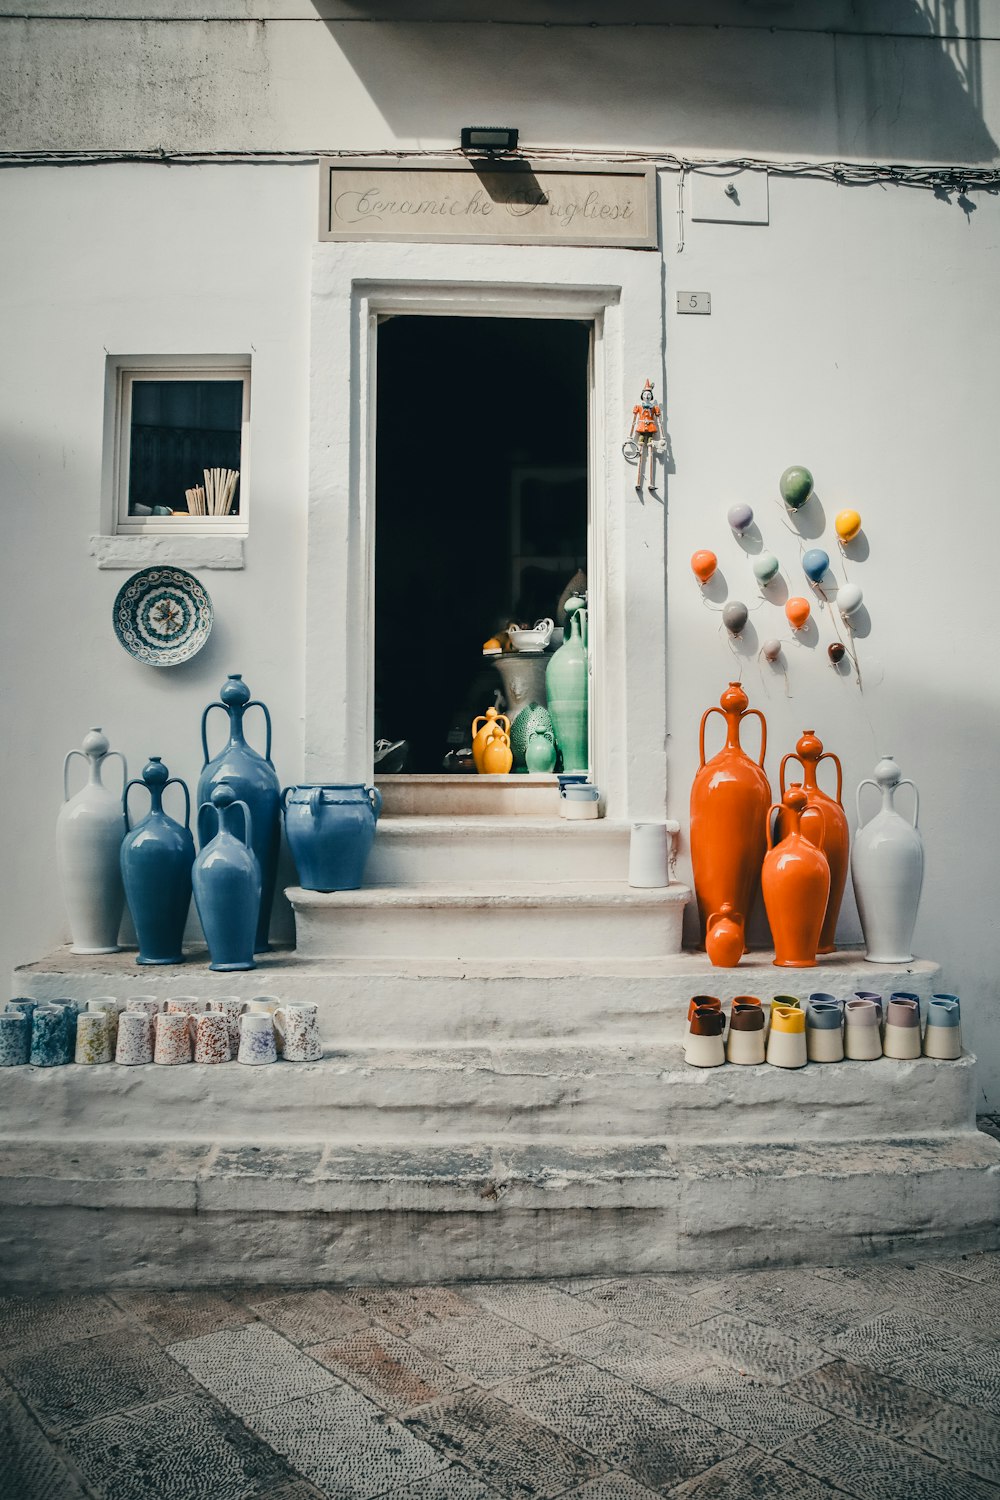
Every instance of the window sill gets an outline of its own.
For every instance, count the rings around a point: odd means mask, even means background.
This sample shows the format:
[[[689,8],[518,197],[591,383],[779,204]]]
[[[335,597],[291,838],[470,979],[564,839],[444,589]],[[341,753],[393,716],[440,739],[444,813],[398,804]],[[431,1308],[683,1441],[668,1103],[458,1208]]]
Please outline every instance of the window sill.
[[[121,570],[141,568],[160,564],[192,569],[239,570],[244,568],[244,537],[224,534],[216,537],[194,536],[170,536],[162,534],[120,534],[115,536],[95,535],[90,538],[90,553],[99,569]]]

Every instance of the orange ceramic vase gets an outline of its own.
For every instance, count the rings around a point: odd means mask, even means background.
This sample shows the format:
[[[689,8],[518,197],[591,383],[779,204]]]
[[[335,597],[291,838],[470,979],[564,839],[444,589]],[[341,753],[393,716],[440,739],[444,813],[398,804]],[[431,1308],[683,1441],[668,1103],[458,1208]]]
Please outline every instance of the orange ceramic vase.
[[[819,944],[818,953],[825,954],[835,951],[835,933],[846,882],[849,863],[849,826],[842,804],[842,767],[838,757],[830,752],[824,752],[823,744],[813,730],[806,729],[797,743],[795,752],[783,757],[780,768],[780,794],[785,795],[785,766],[791,760],[797,760],[802,766],[807,806],[820,812],[823,819],[821,846],[830,867],[830,893]],[[836,767],[837,777],[836,797],[832,798],[816,785],[818,765],[823,759],[830,759]],[[787,830],[783,814],[779,826],[782,834]]]
[[[808,807],[806,794],[801,784],[792,784],[785,793],[782,802],[770,808],[764,820],[768,851],[763,863],[762,891],[775,949],[774,965],[797,968],[814,966],[830,892],[830,868],[824,853],[800,831],[800,822],[810,819],[818,838],[822,839],[822,816],[819,811]],[[782,820],[790,830],[778,844],[772,845],[772,816],[780,812]]]
[[[765,849],[766,814],[771,796],[769,782],[762,768],[766,749],[766,723],[760,711],[748,708],[748,699],[740,684],[732,681],[720,699],[720,708],[711,707],[702,717],[700,732],[700,766],[692,785],[690,808],[690,843],[694,882],[703,929],[712,913],[719,913],[726,902],[746,919],[749,915],[759,880]],[[726,722],[726,744],[709,762],[705,761],[705,726],[711,714],[721,714]],[[740,724],[749,715],[761,719],[761,746],[757,763],[740,748]]]
[[[706,950],[713,966],[726,968],[738,965],[745,949],[743,916],[735,910],[730,902],[723,902],[719,911],[710,914],[706,926]]]

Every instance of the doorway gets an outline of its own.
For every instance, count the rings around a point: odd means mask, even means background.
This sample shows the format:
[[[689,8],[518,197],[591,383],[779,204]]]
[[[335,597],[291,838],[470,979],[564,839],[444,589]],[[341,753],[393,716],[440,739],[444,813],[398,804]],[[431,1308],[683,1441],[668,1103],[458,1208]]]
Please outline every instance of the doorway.
[[[588,433],[590,324],[584,321],[542,318],[397,315],[380,322],[377,338],[375,529],[375,738],[385,744],[382,773],[436,774],[466,769],[472,719],[494,704],[502,688],[500,673],[482,646],[512,623],[530,626],[547,616],[562,626],[561,603],[573,589],[585,589],[588,560]]]

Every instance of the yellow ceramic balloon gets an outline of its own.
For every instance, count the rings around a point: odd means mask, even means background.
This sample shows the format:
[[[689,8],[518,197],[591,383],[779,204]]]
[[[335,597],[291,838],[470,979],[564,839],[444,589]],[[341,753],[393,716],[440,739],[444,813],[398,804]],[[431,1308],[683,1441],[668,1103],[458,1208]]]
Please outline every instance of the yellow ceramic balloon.
[[[841,541],[847,543],[853,540],[859,533],[862,523],[860,514],[856,511],[851,509],[846,509],[837,514],[835,521],[835,529]]]

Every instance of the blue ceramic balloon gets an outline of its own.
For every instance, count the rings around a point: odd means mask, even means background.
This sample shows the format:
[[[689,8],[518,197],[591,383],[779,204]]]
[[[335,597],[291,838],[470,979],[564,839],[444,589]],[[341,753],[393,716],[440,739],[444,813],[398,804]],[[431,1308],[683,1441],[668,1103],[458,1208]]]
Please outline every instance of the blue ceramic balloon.
[[[807,577],[814,583],[818,583],[828,570],[830,563],[828,554],[820,548],[810,548],[804,554],[802,560],[803,569]]]
[[[778,572],[780,564],[776,556],[772,553],[766,551],[760,553],[754,560],[752,565],[755,576],[762,586],[770,582]]]
[[[753,522],[754,516],[752,508],[745,504],[738,504],[731,507],[727,514],[727,520],[732,530],[738,534],[745,532]]]

